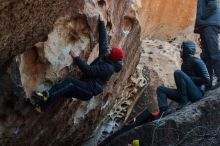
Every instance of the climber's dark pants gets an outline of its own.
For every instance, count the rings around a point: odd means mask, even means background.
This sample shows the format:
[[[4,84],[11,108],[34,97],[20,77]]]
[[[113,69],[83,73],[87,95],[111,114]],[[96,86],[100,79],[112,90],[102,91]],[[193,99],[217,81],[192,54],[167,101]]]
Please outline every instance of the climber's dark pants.
[[[48,99],[53,99],[57,98],[61,96],[63,96],[71,98],[73,97],[82,100],[88,100],[93,96],[89,86],[88,87],[88,83],[84,81],[78,80],[71,78],[69,78],[58,84],[54,86],[49,90],[49,94],[50,98]]]
[[[184,104],[188,102],[189,101],[193,102],[197,101],[201,99],[203,95],[202,91],[196,86],[189,76],[185,74],[185,73],[179,70],[178,70],[174,72],[174,77],[177,88],[177,89],[168,88],[163,86],[159,86],[157,89],[157,95],[158,103],[160,110],[161,111],[165,111],[168,109],[168,105],[167,98],[171,99],[172,100],[181,104]]]
[[[207,26],[209,27],[204,27],[201,31],[200,35],[201,41],[201,46],[202,52],[200,56],[201,56],[201,58],[205,63],[207,67],[208,71],[210,75],[211,80],[212,82],[213,74],[213,69],[216,76],[220,79],[220,50],[219,46],[218,33],[220,32],[220,28],[216,26]]]
[[[153,121],[153,118],[151,113],[146,109],[145,110],[140,113],[142,114],[139,114],[136,118],[135,122],[134,122],[129,125],[123,127],[108,137],[102,142],[97,146],[105,146],[109,144],[110,144],[111,141],[115,138],[129,130],[138,126],[145,124],[145,123]]]
[[[87,100],[91,99],[93,95],[87,82],[78,80],[71,78],[67,78],[69,79],[66,79],[62,82],[53,86],[49,91],[49,98],[47,102],[43,102],[42,100],[41,105],[42,109],[46,109],[54,103],[56,102],[59,97],[64,96],[70,98],[74,97],[75,98],[82,100]]]

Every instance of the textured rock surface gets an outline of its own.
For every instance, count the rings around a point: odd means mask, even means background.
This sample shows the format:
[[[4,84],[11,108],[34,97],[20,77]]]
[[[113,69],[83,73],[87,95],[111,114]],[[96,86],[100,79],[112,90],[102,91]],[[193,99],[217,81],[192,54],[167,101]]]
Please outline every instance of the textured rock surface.
[[[183,109],[156,121],[144,125],[131,130],[129,132],[122,135],[117,138],[110,144],[116,146],[125,146],[129,143],[134,139],[139,139],[142,146],[147,146],[153,145],[167,146],[167,145],[174,146],[180,145],[185,146],[194,145],[192,146],[203,145],[216,146],[220,144],[220,128],[218,123],[220,122],[220,112],[219,114],[220,100],[219,96],[220,94],[220,89],[209,92],[205,95],[205,98],[200,101],[190,105],[184,108]]]
[[[68,16],[75,17],[82,13],[78,12],[87,11],[85,15],[92,17],[97,11],[101,10],[96,6],[99,5],[102,9],[106,17],[107,15],[109,20],[108,26],[111,28],[115,28],[115,33],[120,21],[118,18],[122,18],[120,11],[124,9],[124,7],[120,8],[121,5],[113,4],[113,1],[97,0],[90,0],[76,1],[72,0],[60,1],[51,1],[45,2],[41,0],[34,1],[30,0],[28,1],[20,0],[22,1],[11,0],[7,1],[5,0],[1,0],[0,7],[0,28],[1,36],[0,40],[1,56],[1,64],[10,58],[10,57],[22,52],[27,49],[31,48],[36,43],[43,40],[52,30],[57,19],[64,16]],[[180,0],[167,0],[163,1],[143,0],[127,0],[126,5],[134,10],[128,11],[129,17],[125,17],[126,21],[126,25],[125,30],[129,30],[129,25],[132,20],[129,16],[134,17],[139,18],[144,34],[148,36],[164,37],[171,36],[184,30],[189,27],[192,27],[195,16],[196,1]],[[116,21],[112,23],[111,19],[115,19]],[[94,25],[90,25],[91,29],[93,29]],[[111,11],[117,11],[119,12],[111,13]],[[89,19],[90,22],[94,19]],[[136,12],[132,11],[136,10]]]
[[[155,98],[155,90],[158,85],[162,83],[166,85],[173,86],[173,81],[172,74],[179,64],[178,55],[178,45],[159,41],[144,40],[141,46],[140,39],[146,37],[167,39],[172,42],[177,35],[187,34],[191,34],[192,30],[196,1],[180,0],[122,0],[118,1],[110,0],[57,0],[53,1],[31,0],[27,1],[23,0],[18,1],[12,0],[0,0],[0,65],[5,64],[1,66],[0,89],[0,145],[83,145],[95,145],[107,135],[120,127],[123,122],[125,122],[138,113],[143,107],[147,107],[151,110],[157,110]],[[123,70],[118,74],[113,76],[106,87],[103,93],[87,102],[83,102],[76,100],[61,98],[57,104],[46,113],[39,115],[31,111],[31,106],[26,103],[26,99],[29,98],[33,90],[41,90],[47,88],[60,81],[67,76],[73,75],[77,78],[81,74],[77,68],[73,63],[71,58],[68,53],[72,49],[89,63],[93,60],[98,53],[98,49],[97,20],[100,13],[104,16],[110,40],[111,46],[118,46],[123,48],[126,53]],[[11,57],[17,55],[15,59]]]
[[[95,36],[93,36],[92,32],[89,28],[85,15],[80,15],[73,18],[70,17],[60,18],[54,26],[54,30],[48,35],[48,40],[45,42],[36,44],[36,47],[33,47],[18,57],[19,66],[21,74],[21,79],[28,98],[35,89],[41,90],[44,89],[61,80],[71,72],[72,57],[69,54],[70,50],[73,50],[78,56],[82,51],[82,55],[84,58],[89,57],[88,54],[97,42],[94,42]],[[94,19],[94,22],[97,22],[97,12],[95,17],[88,18]],[[96,27],[92,28],[96,30]],[[98,51],[94,49],[96,52]]]
[[[121,1],[116,3],[115,1],[86,1],[70,2],[65,6],[66,10],[71,6],[74,10],[63,14],[61,10],[54,7],[50,9],[58,11],[53,15],[54,21],[44,21],[46,30],[40,30],[31,26],[27,28],[37,32],[37,34],[32,33],[36,38],[38,33],[47,35],[48,31],[52,30],[48,35],[48,40],[43,44],[34,46],[37,41],[32,40],[31,41],[26,38],[28,43],[23,43],[22,46],[17,46],[25,49],[29,48],[26,52],[16,58],[15,65],[16,71],[20,71],[20,80],[16,83],[16,87],[20,87],[19,91],[26,94],[14,96],[19,100],[16,105],[12,104],[11,111],[6,113],[6,108],[2,106],[1,111],[5,118],[1,122],[1,145],[30,145],[79,145],[89,137],[97,126],[100,120],[105,116],[115,103],[116,99],[123,97],[122,93],[129,77],[134,72],[136,63],[137,63],[141,52],[140,45],[140,26],[133,14],[133,10],[130,6],[128,1]],[[83,58],[89,62],[93,60],[97,54],[97,42],[98,38],[97,33],[97,22],[99,13],[103,14],[106,22],[107,28],[110,38],[110,42],[111,46],[117,46],[122,47],[126,54],[124,61],[125,68],[118,74],[114,76],[108,84],[104,93],[99,96],[94,98],[87,102],[83,102],[76,100],[61,98],[58,103],[45,114],[39,115],[33,113],[28,105],[24,102],[25,98],[29,98],[32,91],[36,89],[40,90],[60,81],[66,76],[74,74],[79,76],[78,71],[71,67],[72,60],[68,53],[71,48]],[[9,72],[8,78],[13,78],[9,75],[16,75],[15,70],[11,73]],[[7,73],[11,68],[13,67],[7,66]],[[8,84],[8,92],[12,92]],[[32,3],[37,3],[41,4],[41,0]],[[9,52],[17,53],[14,49]],[[36,14],[38,18],[39,20],[41,16]],[[18,51],[23,52],[19,47]],[[25,8],[30,9],[27,5]],[[39,37],[38,41],[42,41]],[[57,15],[62,13],[62,16]]]
[[[16,55],[31,47],[36,43],[43,40],[44,38],[53,28],[54,23],[56,22],[58,17],[68,14],[68,15],[75,16],[79,10],[84,8],[85,1],[77,1],[71,0],[61,1],[55,0],[57,1],[48,1],[46,2],[41,0],[35,1],[31,0],[27,1],[23,0],[19,1],[14,0],[4,1],[6,0],[1,0],[0,5],[0,39],[1,57],[0,62],[3,63],[7,60],[12,56]]]

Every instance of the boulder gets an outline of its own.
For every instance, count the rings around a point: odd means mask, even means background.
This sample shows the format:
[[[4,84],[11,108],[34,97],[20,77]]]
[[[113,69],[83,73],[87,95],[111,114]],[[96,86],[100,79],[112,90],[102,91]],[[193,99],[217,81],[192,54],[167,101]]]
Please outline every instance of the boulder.
[[[166,145],[175,146],[179,145],[183,146],[187,146],[192,145],[192,146],[203,145],[216,146],[220,144],[220,130],[219,132],[220,127],[219,122],[220,124],[220,114],[219,110],[220,98],[219,99],[220,92],[220,88],[212,91],[207,92],[202,100],[185,107],[182,109],[174,113],[150,123],[145,124],[139,127],[137,127],[122,135],[114,139],[109,145],[120,146],[125,146],[130,143],[135,139],[139,139],[141,146],[168,146]]]

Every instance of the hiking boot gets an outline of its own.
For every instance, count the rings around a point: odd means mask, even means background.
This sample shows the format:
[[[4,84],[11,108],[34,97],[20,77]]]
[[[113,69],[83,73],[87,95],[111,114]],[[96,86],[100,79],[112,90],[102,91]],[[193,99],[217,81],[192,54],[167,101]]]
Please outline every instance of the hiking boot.
[[[186,106],[190,105],[192,103],[189,101],[185,103],[180,103],[176,109],[177,110],[179,110]]]
[[[34,92],[34,97],[36,97],[41,100],[46,102],[49,98],[49,96],[48,92],[44,91],[42,92]]]

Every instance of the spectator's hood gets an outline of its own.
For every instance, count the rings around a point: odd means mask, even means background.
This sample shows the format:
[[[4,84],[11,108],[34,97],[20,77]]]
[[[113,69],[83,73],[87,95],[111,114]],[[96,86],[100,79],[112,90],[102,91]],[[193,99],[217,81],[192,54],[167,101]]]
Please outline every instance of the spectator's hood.
[[[196,51],[196,46],[194,42],[192,41],[184,41],[182,44],[181,49],[182,47],[182,50],[181,57],[184,58],[191,55],[194,55]]]

